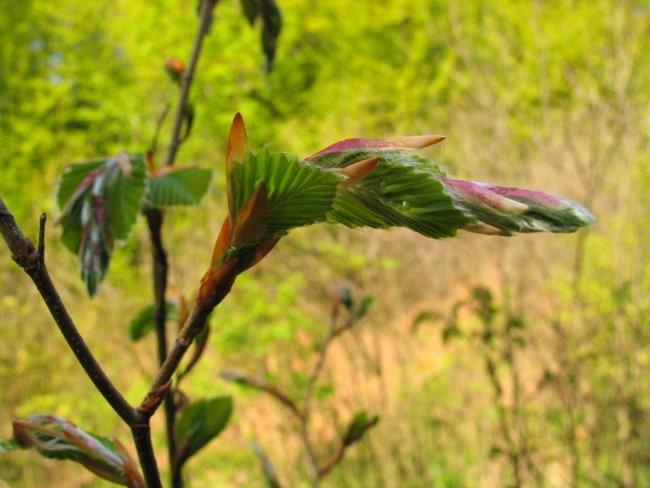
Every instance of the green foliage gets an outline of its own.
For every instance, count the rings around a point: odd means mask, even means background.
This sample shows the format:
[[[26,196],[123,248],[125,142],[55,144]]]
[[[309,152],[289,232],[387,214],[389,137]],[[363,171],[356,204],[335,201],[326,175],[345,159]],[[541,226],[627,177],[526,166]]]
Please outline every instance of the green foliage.
[[[245,17],[252,27],[258,18],[261,20],[262,28],[261,42],[263,51],[266,58],[266,69],[269,73],[272,69],[278,40],[282,27],[282,16],[275,0],[241,0],[242,9]]]
[[[291,228],[303,226],[324,220],[336,196],[337,188],[343,177],[320,169],[309,164],[300,163],[297,158],[290,157],[283,153],[272,153],[265,149],[256,155],[249,153],[242,164],[234,164],[229,177],[233,193],[233,215],[237,215],[241,208],[248,200],[260,183],[266,184],[268,195],[268,218],[264,240],[269,240],[276,236],[286,234]]]
[[[123,240],[127,238],[140,210],[140,203],[145,191],[146,181],[144,159],[140,156],[130,156],[121,152],[116,158],[69,167],[62,175],[58,186],[56,199],[61,209],[60,221],[63,227],[62,238],[65,246],[79,256],[79,269],[89,295],[94,296],[107,271],[115,240]]]
[[[146,196],[147,201],[152,205],[161,207],[179,205],[198,205],[210,186],[212,175],[210,170],[198,168],[175,168],[167,172],[150,178]]]
[[[128,332],[129,340],[134,342],[139,340],[150,332],[155,330],[155,321],[154,317],[155,307],[154,305],[148,305],[139,312],[131,321],[128,326]],[[169,321],[177,321],[179,317],[177,303],[170,301],[166,301],[166,319]]]
[[[179,445],[179,456],[174,463],[183,464],[192,456],[221,433],[226,426],[230,418],[233,406],[231,396],[222,396],[209,399],[204,399],[193,402],[184,409],[179,418],[176,425],[176,435]]]
[[[103,437],[83,431],[70,422],[51,415],[32,415],[26,420],[14,422],[14,442],[8,441],[2,443],[11,450],[18,446],[25,449],[34,447],[45,458],[60,460],[71,460],[81,464],[96,475],[113,482],[131,488],[143,488],[144,484],[133,462],[123,448],[118,448],[115,442]]]
[[[379,416],[369,416],[366,411],[361,411],[356,414],[351,421],[347,431],[343,439],[343,445],[348,446],[361,439],[367,430],[375,426],[379,421]]]

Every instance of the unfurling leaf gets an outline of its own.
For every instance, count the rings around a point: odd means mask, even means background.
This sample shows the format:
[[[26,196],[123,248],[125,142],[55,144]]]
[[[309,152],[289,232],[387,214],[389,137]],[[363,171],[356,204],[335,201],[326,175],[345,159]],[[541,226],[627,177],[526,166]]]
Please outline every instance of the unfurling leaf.
[[[232,202],[231,214],[236,219],[245,204],[261,183],[265,185],[268,202],[268,220],[265,233],[261,240],[271,240],[287,233],[290,229],[324,221],[329,210],[332,206],[338,190],[338,185],[345,178],[335,173],[323,170],[308,163],[303,163],[283,153],[272,153],[265,149],[257,154],[248,153],[242,164],[236,164],[231,168],[230,179]]]
[[[139,312],[129,323],[128,330],[129,339],[134,342],[139,340],[151,331],[155,330],[155,319],[154,317],[155,305],[148,305]],[[175,302],[167,301],[166,304],[166,319],[169,321],[175,321],[179,319],[178,308]]]
[[[191,404],[181,413],[176,426],[176,436],[179,447],[178,456],[174,463],[178,466],[185,463],[188,459],[209,442],[220,434],[229,421],[232,411],[232,399],[228,395],[209,399],[199,400]]]
[[[192,167],[186,167],[184,168],[175,168],[150,178],[149,183],[145,197],[150,204],[155,206],[198,205],[208,189],[212,178],[212,173],[210,170]]]
[[[114,158],[71,166],[66,169],[60,179],[57,189],[57,201],[61,209],[59,220],[63,228],[62,239],[66,247],[78,255],[80,273],[91,296],[95,294],[107,271],[115,240],[125,240],[128,235],[139,211],[146,184],[145,162],[141,155],[130,156],[125,153],[121,153]]]
[[[119,442],[85,432],[70,422],[55,416],[38,414],[31,416],[24,420],[13,422],[15,444],[24,449],[31,448],[36,448],[41,455],[47,458],[61,460],[70,460],[81,464],[96,475],[109,481],[131,488],[145,488],[145,484],[139,474],[137,466]]]
[[[436,166],[407,150],[433,144],[442,140],[442,136],[412,136],[379,140],[369,139],[349,139],[332,145],[305,160],[317,166],[336,171],[351,167],[359,160],[375,157],[379,160],[375,169],[365,178],[338,197],[328,217],[328,221],[352,227],[366,226],[380,228],[399,226],[409,228],[428,237],[439,238],[454,236],[459,229],[488,234],[511,235],[515,232],[572,232],[595,221],[593,216],[578,204],[565,198],[539,192],[453,179],[449,178]]]
[[[348,446],[361,439],[365,432],[376,425],[379,421],[379,416],[368,416],[367,412],[361,411],[354,416],[343,439],[343,445],[347,447]]]

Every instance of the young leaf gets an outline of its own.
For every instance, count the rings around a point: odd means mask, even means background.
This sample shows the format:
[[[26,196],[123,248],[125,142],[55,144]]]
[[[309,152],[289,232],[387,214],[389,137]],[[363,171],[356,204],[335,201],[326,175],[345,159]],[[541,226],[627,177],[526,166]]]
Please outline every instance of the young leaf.
[[[242,164],[234,164],[231,169],[230,180],[232,195],[232,214],[236,217],[261,182],[265,184],[268,198],[268,218],[264,240],[270,240],[278,236],[286,234],[291,228],[303,226],[324,220],[336,197],[338,184],[345,178],[330,171],[325,171],[308,163],[300,163],[297,159],[282,153],[272,153],[265,149],[258,154],[248,153]]]
[[[146,184],[145,162],[141,155],[130,156],[123,152],[117,156],[107,160],[96,161],[68,167],[60,178],[56,197],[61,210],[60,221],[63,227],[62,240],[66,247],[78,255],[80,273],[90,296],[95,294],[107,271],[115,240],[126,239],[139,211]]]
[[[172,170],[161,174],[150,179],[146,195],[147,201],[153,205],[158,206],[191,205],[198,205],[208,189],[212,178],[212,173],[210,170],[198,168],[176,168]]]
[[[412,136],[384,140],[362,139],[349,139],[335,144],[306,159],[319,167],[343,169],[348,168],[358,161],[374,157],[380,158],[377,167],[360,182],[341,194],[327,220],[341,224],[351,227],[368,226],[378,228],[403,226],[429,237],[438,238],[454,236],[459,229],[482,233],[508,236],[515,232],[571,232],[594,221],[594,217],[585,209],[571,200],[540,192],[452,179],[426,160],[405,150],[427,146],[440,141],[442,136]]]
[[[315,164],[322,167],[344,168],[358,161],[378,156],[379,162],[372,172],[337,198],[332,210],[328,215],[328,221],[335,223],[340,223],[349,227],[367,226],[377,228],[387,228],[395,226],[407,227],[429,237],[437,238],[454,236],[456,231],[472,221],[460,210],[455,207],[452,198],[448,196],[442,183],[435,178],[439,173],[439,169],[420,157],[407,153],[390,149],[374,149],[328,154],[310,160]]]
[[[125,240],[128,236],[131,228],[140,210],[140,206],[146,185],[146,169],[144,157],[140,155],[127,155],[123,153],[106,163],[109,172],[116,163],[120,169],[114,173],[108,182],[106,190],[107,206],[110,222],[115,238],[119,240]]]
[[[252,26],[255,22],[259,13],[260,5],[260,0],[241,0],[242,7],[243,13],[250,25]]]
[[[220,433],[226,427],[232,412],[232,400],[230,396],[223,396],[195,402],[189,405],[181,414],[176,427],[176,436],[179,443],[179,452],[175,463],[181,465]]]
[[[268,74],[272,71],[277,43],[282,26],[282,18],[281,13],[274,0],[260,0],[260,11],[263,22],[262,33],[262,45],[266,60],[266,70]]]
[[[153,304],[145,307],[130,321],[128,328],[129,339],[134,342],[137,341],[143,337],[149,332],[155,329],[154,313],[155,307]],[[175,321],[179,318],[177,304],[171,301],[166,301],[166,319],[169,321]]]
[[[375,416],[369,417],[366,411],[361,411],[354,416],[343,439],[343,445],[346,447],[359,440],[365,433],[369,429],[376,425],[379,421],[379,417]]]
[[[31,416],[25,420],[13,422],[13,426],[15,443],[25,449],[34,447],[43,457],[60,460],[71,460],[81,464],[96,475],[112,482],[131,488],[145,488],[145,484],[135,468],[135,464],[126,451],[113,441],[84,431],[70,422],[55,416],[38,414]]]

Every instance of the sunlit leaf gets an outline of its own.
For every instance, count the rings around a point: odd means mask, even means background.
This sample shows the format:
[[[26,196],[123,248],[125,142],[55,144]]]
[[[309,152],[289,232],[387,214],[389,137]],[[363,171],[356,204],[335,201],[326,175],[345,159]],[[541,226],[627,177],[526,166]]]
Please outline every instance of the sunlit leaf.
[[[325,171],[308,163],[300,163],[297,159],[282,153],[272,153],[265,149],[258,154],[248,153],[242,164],[233,164],[230,175],[233,197],[233,215],[238,214],[260,183],[264,183],[267,191],[269,212],[264,240],[269,240],[274,237],[285,234],[292,228],[324,221],[327,213],[331,207],[337,193],[337,186],[345,178],[332,172]]]
[[[439,169],[426,160],[410,153],[389,149],[365,149],[338,153],[325,154],[309,160],[318,166],[333,168],[344,168],[356,162],[374,157],[379,157],[379,163],[370,174],[336,199],[333,209],[328,215],[328,220],[334,223],[340,223],[349,227],[360,227],[389,228],[395,226],[407,227],[429,237],[437,238],[454,236],[458,229],[472,221],[455,207],[453,201],[446,193],[443,184],[434,177],[441,174]]]
[[[149,202],[156,206],[193,205],[198,205],[208,189],[212,178],[212,173],[210,170],[198,168],[178,168],[150,179],[146,197]]]

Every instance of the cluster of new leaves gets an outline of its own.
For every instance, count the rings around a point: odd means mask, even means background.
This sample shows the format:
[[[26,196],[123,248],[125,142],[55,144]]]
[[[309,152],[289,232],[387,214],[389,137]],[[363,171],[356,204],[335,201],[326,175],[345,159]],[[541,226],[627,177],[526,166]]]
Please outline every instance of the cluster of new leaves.
[[[79,428],[70,422],[54,415],[31,415],[26,419],[13,422],[13,439],[0,442],[0,453],[11,450],[34,448],[43,456],[47,458],[62,460],[71,460],[81,464],[96,475],[117,484],[133,488],[145,488],[145,484],[140,475],[137,465],[119,441],[112,440],[89,433]]]
[[[451,179],[439,168],[411,151],[440,142],[443,136],[409,136],[382,140],[350,139],[335,144],[303,160],[281,153],[271,153],[267,149],[255,154],[248,150],[246,133],[241,115],[236,115],[228,142],[227,171],[229,213],[214,251],[212,266],[217,267],[237,257],[241,271],[256,263],[270,250],[278,239],[292,228],[319,222],[339,223],[351,227],[369,226],[375,228],[406,227],[428,237],[441,238],[454,236],[459,229],[488,234],[511,235],[516,232],[571,232],[594,221],[591,214],[573,201],[545,193]]]
[[[248,151],[246,130],[240,114],[235,117],[228,143],[226,162],[229,212],[214,249],[211,268],[213,273],[225,263],[235,263],[235,275],[261,260],[290,229],[318,222],[340,223],[349,227],[369,226],[375,228],[406,227],[431,238],[452,237],[460,229],[489,234],[510,235],[515,232],[571,232],[594,221],[592,215],[579,205],[565,198],[539,192],[452,179],[448,177],[436,166],[411,151],[440,142],[443,136],[411,136],[380,140],[350,139],[334,144],[302,161],[284,153],[273,153],[266,149],[256,154]],[[157,172],[151,163],[147,172],[143,157],[122,153],[116,157],[69,167],[61,178],[56,199],[62,208],[63,240],[67,247],[78,254],[81,274],[92,296],[106,272],[115,240],[126,239],[140,209],[149,206],[196,205],[207,190],[210,179],[209,171],[196,168],[168,169]]]
[[[59,221],[62,226],[62,241],[67,248],[78,255],[80,273],[90,296],[94,295],[107,272],[115,241],[122,241],[127,238],[139,212],[149,206],[197,205],[207,190],[211,177],[211,171],[198,168],[183,168],[158,171],[150,163],[148,169],[143,155],[131,155],[123,152],[115,157],[68,166],[60,178],[56,194],[57,203],[61,209]]]

